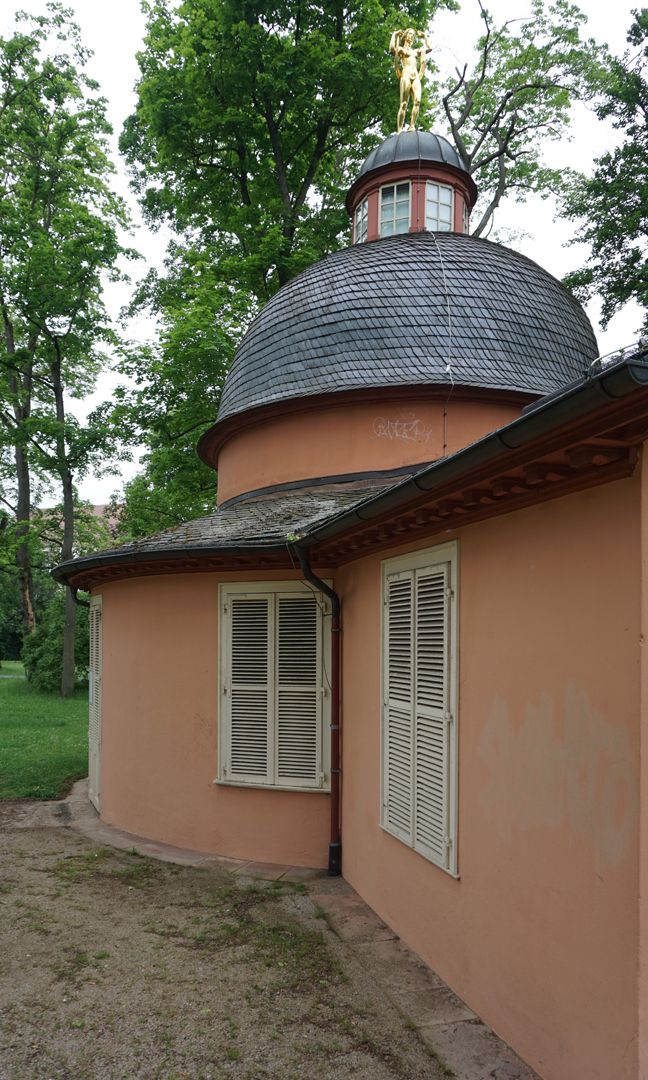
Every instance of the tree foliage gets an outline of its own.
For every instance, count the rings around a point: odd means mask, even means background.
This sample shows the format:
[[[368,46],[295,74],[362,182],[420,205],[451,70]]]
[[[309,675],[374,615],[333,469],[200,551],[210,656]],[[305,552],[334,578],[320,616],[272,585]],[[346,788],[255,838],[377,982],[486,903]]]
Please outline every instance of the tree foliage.
[[[213,246],[212,258],[221,268],[223,281],[234,282],[263,302],[290,277],[337,246],[348,222],[339,197],[375,140],[375,131],[393,128],[396,101],[387,48],[391,30],[403,24],[427,25],[438,7],[455,7],[453,0],[415,0],[401,7],[372,0],[352,0],[344,5],[335,0],[186,0],[176,8],[167,0],[152,0],[144,5],[149,17],[144,51],[138,56],[141,70],[136,111],[127,121],[121,142],[150,221],[168,220],[181,234],[190,233]]]
[[[60,688],[63,671],[63,649],[65,620],[66,590],[51,579],[50,571],[61,559],[64,530],[63,506],[34,511],[29,532],[30,557],[33,576],[33,596],[36,628],[32,634],[23,636],[20,615],[18,578],[14,554],[16,525],[7,514],[0,532],[0,658],[16,659],[23,655],[29,676],[40,689],[52,692]],[[111,546],[113,539],[108,517],[97,515],[88,503],[75,502],[75,553],[80,555]],[[80,608],[80,622],[75,628],[75,656],[74,683],[83,680],[87,670],[87,614]]]
[[[481,195],[470,232],[482,236],[493,224],[493,216],[505,195],[522,201],[533,192],[545,196],[565,190],[565,170],[548,168],[542,161],[545,144],[566,138],[574,101],[589,99],[599,93],[607,78],[608,65],[606,51],[591,40],[582,40],[580,31],[586,17],[576,6],[564,0],[555,0],[545,6],[544,0],[533,0],[531,15],[496,26],[479,0],[485,31],[476,46],[476,61],[472,68],[465,64],[444,84],[438,116],[448,124],[454,144],[467,171],[473,175]]]
[[[68,396],[81,397],[91,390],[105,357],[101,347],[115,343],[103,301],[103,280],[117,276],[116,260],[126,252],[119,241],[119,229],[128,223],[123,204],[109,187],[113,169],[107,151],[108,126],[104,102],[83,69],[88,57],[68,8],[49,2],[46,15],[31,17],[18,13],[15,33],[0,40],[0,317],[0,443],[14,454],[16,477],[15,505],[16,549],[26,630],[35,630],[29,535],[32,515],[32,487],[35,475],[54,478],[61,491],[64,518],[61,553],[67,559],[74,553],[74,482],[106,453],[107,428],[80,425],[67,411]],[[74,602],[68,597],[64,693],[71,692],[74,674],[73,642]]]
[[[567,282],[583,300],[598,292],[603,298],[602,316],[605,324],[629,300],[636,300],[645,312],[644,327],[648,326],[648,7],[633,12],[634,19],[627,36],[630,47],[622,59],[614,61],[605,99],[598,111],[600,118],[610,118],[623,137],[620,144],[602,156],[595,164],[593,176],[572,188],[566,203],[566,216],[580,220],[576,239],[590,245],[592,255],[584,268],[570,275]]]
[[[63,675],[63,654],[62,645],[65,633],[66,612],[64,591],[59,588],[53,593],[50,603],[39,622],[35,633],[25,638],[22,650],[22,657],[27,678],[37,690],[48,693],[55,693],[60,687]],[[79,610],[75,626],[75,656],[74,685],[87,679],[89,651],[89,628],[88,609],[82,605]]]
[[[119,521],[119,536],[124,539],[140,536],[209,513],[215,504],[216,479],[212,470],[198,460],[194,447],[198,437],[214,421],[216,408],[234,346],[255,308],[254,298],[242,290],[223,282],[220,265],[199,247],[173,244],[169,253],[164,277],[151,272],[141,286],[134,301],[136,307],[148,306],[158,317],[159,338],[154,348],[124,351],[121,369],[129,377],[129,389],[117,388],[114,405],[106,410],[106,419],[133,443],[139,441],[141,432],[147,434],[143,471],[126,485],[125,498],[117,499],[112,510]]]

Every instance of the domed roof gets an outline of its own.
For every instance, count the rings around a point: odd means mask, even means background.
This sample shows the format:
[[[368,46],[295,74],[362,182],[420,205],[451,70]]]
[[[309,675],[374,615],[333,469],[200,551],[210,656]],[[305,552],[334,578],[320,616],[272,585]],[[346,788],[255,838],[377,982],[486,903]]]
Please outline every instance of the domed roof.
[[[292,399],[335,392],[413,385],[453,385],[545,395],[580,377],[597,355],[596,340],[584,311],[560,283],[531,260],[507,248],[463,234],[422,232],[395,236],[346,248],[315,264],[281,289],[255,318],[239,347],[222,393],[218,422],[249,409]]]
[[[376,169],[399,162],[422,161],[444,163],[464,172],[465,168],[454,146],[444,137],[425,131],[413,131],[405,130],[389,137],[369,154],[360,169],[357,179]]]

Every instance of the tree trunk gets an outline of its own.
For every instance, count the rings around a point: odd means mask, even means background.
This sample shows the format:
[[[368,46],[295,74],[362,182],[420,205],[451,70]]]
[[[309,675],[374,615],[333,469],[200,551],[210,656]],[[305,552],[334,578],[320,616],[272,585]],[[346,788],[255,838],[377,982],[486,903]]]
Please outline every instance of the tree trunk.
[[[66,592],[63,652],[63,667],[61,687],[61,696],[65,698],[72,696],[75,688],[75,641],[76,619],[76,603],[72,589],[67,587]]]
[[[72,589],[67,586],[66,593],[62,670],[61,696],[65,698],[69,697],[73,694],[75,686],[75,650],[76,604]],[[66,463],[60,470],[63,492],[63,542],[61,554],[63,562],[73,557],[74,531],[74,509],[72,475]]]
[[[31,508],[31,488],[29,464],[25,450],[19,441],[21,428],[29,418],[31,410],[32,363],[37,341],[36,334],[30,335],[28,346],[28,360],[21,373],[17,363],[13,324],[4,301],[0,297],[0,307],[2,314],[2,325],[5,347],[13,365],[10,369],[9,381],[16,434],[14,449],[17,482],[16,527],[17,545],[15,559],[18,568],[23,626],[26,634],[34,633],[36,625],[33,596],[33,586],[29,540]]]
[[[16,549],[16,563],[18,568],[23,626],[26,634],[34,633],[36,626],[33,597],[33,585],[31,565],[31,556],[28,539],[30,526],[31,502],[31,488],[28,462],[22,447],[17,445],[15,449],[15,456],[17,480],[17,518],[16,537],[18,542]]]
[[[62,380],[62,369],[59,342],[54,340],[56,359],[52,366],[52,378],[58,427],[56,441],[57,468],[61,479],[63,508],[63,540],[61,552],[61,562],[73,558],[75,524],[74,517],[74,504],[73,477],[68,461],[65,436],[65,413]],[[75,650],[76,604],[73,591],[68,586],[66,593],[62,667],[61,696],[67,698],[73,694],[75,686]]]

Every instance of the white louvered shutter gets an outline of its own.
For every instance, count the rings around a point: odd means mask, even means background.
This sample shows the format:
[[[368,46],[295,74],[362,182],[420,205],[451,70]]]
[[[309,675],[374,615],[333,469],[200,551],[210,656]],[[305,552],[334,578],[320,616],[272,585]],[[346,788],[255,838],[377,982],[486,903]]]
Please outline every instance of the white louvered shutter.
[[[278,785],[320,787],[322,771],[320,743],[322,700],[321,659],[321,617],[317,598],[313,595],[287,595],[276,596],[276,631],[277,653],[276,684],[276,776]]]
[[[258,594],[253,596],[231,596],[226,609],[229,616],[226,622],[229,632],[227,668],[224,688],[229,725],[228,761],[225,769],[227,779],[265,783],[269,781],[271,768],[270,715],[272,695],[272,596]]]
[[[413,841],[413,741],[414,697],[413,658],[414,574],[410,571],[388,576],[386,586],[386,615],[384,625],[384,682],[383,813],[383,824],[392,833],[409,843]]]
[[[417,570],[415,576],[415,710],[414,751],[415,764],[414,837],[415,846],[440,866],[447,867],[450,861],[449,808],[449,775],[450,675],[449,624],[450,564],[442,564],[429,569]]]
[[[88,738],[88,759],[89,799],[98,811],[100,807],[100,772],[101,750],[101,714],[102,692],[102,608],[100,596],[93,596],[90,601],[89,628],[90,653],[89,658],[89,715]]]

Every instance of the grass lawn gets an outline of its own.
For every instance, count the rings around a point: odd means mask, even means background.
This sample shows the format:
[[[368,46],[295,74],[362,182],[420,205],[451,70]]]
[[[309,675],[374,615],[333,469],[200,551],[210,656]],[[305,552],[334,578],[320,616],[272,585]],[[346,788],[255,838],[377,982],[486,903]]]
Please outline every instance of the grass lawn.
[[[48,695],[35,691],[22,676],[22,665],[15,661],[4,661],[0,670],[0,799],[19,798],[54,799],[66,794],[73,781],[87,774],[87,722],[88,716],[87,693],[79,690],[73,699],[64,700],[55,695]]]
[[[3,658],[0,668],[0,676],[5,675],[9,675],[17,677],[24,677],[24,667],[22,662],[18,660],[4,660]]]

